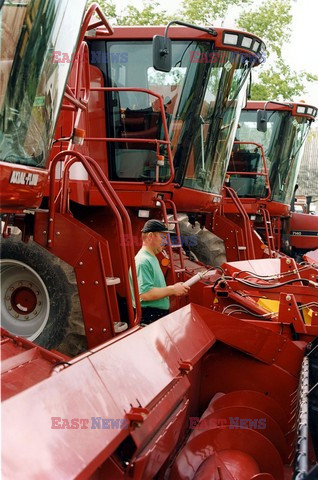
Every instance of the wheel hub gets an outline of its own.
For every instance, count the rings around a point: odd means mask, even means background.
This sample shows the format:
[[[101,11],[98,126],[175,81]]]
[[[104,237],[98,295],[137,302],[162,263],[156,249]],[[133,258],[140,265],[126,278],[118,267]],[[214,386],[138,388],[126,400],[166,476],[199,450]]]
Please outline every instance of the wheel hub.
[[[40,313],[42,306],[42,296],[40,291],[32,282],[22,281],[18,281],[12,283],[5,293],[5,302],[8,313],[15,319],[24,320],[28,320],[34,318]]]
[[[2,298],[1,309],[2,326],[15,335],[21,336],[33,341],[42,333],[48,321],[50,309],[50,301],[47,288],[43,280],[35,270],[25,263],[14,259],[0,259],[1,273]]]

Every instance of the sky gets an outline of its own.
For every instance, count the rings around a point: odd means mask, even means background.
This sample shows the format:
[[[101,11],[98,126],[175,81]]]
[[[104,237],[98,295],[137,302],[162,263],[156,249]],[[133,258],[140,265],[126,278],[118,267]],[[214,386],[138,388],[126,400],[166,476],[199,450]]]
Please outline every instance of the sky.
[[[318,23],[317,25],[318,11],[318,0],[292,0],[292,13],[293,17],[292,26],[292,31],[290,39],[290,43],[283,47],[283,53],[285,60],[292,69],[296,71],[304,71],[318,75],[318,57],[317,48],[318,44],[317,37]],[[295,97],[295,101],[303,100],[307,103],[318,107],[318,82],[306,84],[307,92],[299,97]],[[166,10],[170,14],[177,12],[183,0],[158,0],[162,10]],[[233,9],[230,13],[224,25],[230,28],[234,26],[234,17],[237,13],[237,9]],[[142,6],[142,0],[130,0],[129,3],[138,7]],[[126,0],[117,0],[118,7],[120,8],[126,4]],[[220,26],[216,21],[215,26]],[[255,3],[261,0],[254,0]]]

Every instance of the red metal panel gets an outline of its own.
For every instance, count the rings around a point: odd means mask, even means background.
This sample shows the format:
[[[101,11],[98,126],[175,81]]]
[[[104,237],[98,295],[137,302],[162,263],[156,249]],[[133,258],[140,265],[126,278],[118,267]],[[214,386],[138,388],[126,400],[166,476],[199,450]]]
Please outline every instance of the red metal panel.
[[[61,354],[56,354],[48,351],[22,338],[15,337],[1,328],[1,395],[2,401],[7,399],[45,379],[51,375],[55,365],[59,362],[67,361],[67,357]]]
[[[202,316],[215,335],[218,340],[239,350],[247,353],[267,364],[284,365],[285,370],[298,377],[304,352],[305,344],[297,345],[284,336],[266,329],[262,326],[258,326],[239,319],[216,312],[210,313],[206,309],[206,312],[201,312]]]
[[[195,307],[191,315],[191,305],[180,310],[176,321],[170,315],[145,328],[125,336],[121,340],[111,342],[106,348],[101,347],[92,354],[86,354],[76,360],[71,361],[71,366],[4,402],[2,407],[4,436],[3,469],[4,478],[54,479],[59,478],[86,478],[96,470],[126,437],[130,431],[126,429],[107,428],[101,429],[91,429],[91,417],[100,417],[106,419],[123,419],[132,407],[146,406],[150,412],[149,417],[158,428],[162,423],[185,398],[189,383],[188,377],[181,374],[182,368],[187,369],[188,362],[193,364],[214,342],[214,335],[203,325],[203,321]],[[88,428],[68,428],[52,429],[52,417],[70,420],[75,419],[88,419]],[[150,429],[146,419],[144,423],[144,433],[138,431],[134,437],[141,444],[153,437],[154,431]],[[173,430],[171,430],[169,443],[173,442]],[[62,420],[57,420],[56,425],[63,425]],[[158,414],[154,410],[158,403]],[[15,428],[11,428],[13,419]]]
[[[240,270],[254,273],[258,275],[265,275],[263,276],[272,275],[277,275],[281,273],[281,259],[279,258],[271,259],[258,259],[254,260],[238,261],[225,264],[225,271],[231,275],[235,272]]]
[[[204,314],[214,315],[210,310],[193,304],[189,304],[165,318],[167,319],[163,325],[166,331],[173,340],[177,347],[180,360],[194,365],[213,344],[216,340],[214,332],[209,329],[205,322]]]
[[[1,210],[5,212],[12,211],[20,211],[26,208],[38,208],[42,200],[43,194],[48,178],[48,171],[43,169],[26,166],[0,162],[1,174],[0,188],[1,192]],[[14,171],[16,178],[13,183],[12,176]]]
[[[79,475],[86,479],[109,454],[128,434],[128,430],[119,428],[91,429],[91,417],[101,417],[107,419],[122,419],[124,415],[123,410],[119,408],[87,358],[72,366],[2,403],[3,452],[2,461],[2,470],[3,478],[10,479],[16,478],[33,479],[47,479],[66,478],[73,479]],[[59,417],[63,419],[87,419],[87,428],[70,429],[72,428],[52,429],[52,417]],[[56,424],[62,425],[62,420]]]

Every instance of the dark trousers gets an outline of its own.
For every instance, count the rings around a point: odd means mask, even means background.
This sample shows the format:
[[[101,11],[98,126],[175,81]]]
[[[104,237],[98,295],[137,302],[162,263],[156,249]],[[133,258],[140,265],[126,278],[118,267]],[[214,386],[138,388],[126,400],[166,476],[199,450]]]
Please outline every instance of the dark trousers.
[[[143,307],[142,310],[141,323],[148,325],[150,324],[169,313],[169,310],[162,309],[151,307]]]

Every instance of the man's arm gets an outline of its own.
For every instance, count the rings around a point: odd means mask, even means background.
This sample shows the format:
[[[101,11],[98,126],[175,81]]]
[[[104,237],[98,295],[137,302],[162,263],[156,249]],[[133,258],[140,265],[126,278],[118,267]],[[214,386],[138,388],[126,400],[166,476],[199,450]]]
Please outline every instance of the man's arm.
[[[180,282],[166,287],[155,287],[144,293],[140,295],[140,299],[144,301],[152,301],[161,299],[166,297],[175,295],[176,296],[181,296],[187,294],[190,288],[186,285]]]

